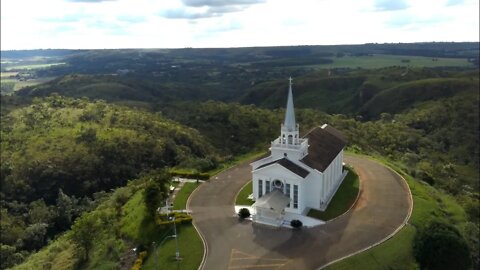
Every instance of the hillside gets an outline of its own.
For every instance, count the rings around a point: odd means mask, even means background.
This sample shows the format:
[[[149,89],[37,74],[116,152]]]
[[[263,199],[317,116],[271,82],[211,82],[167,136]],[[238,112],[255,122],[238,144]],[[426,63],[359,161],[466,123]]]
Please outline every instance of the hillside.
[[[320,123],[328,123],[343,131],[347,135],[349,142],[349,150],[383,157],[397,165],[397,169],[407,174],[415,193],[414,228],[410,228],[397,237],[408,237],[401,243],[410,252],[414,232],[422,228],[426,222],[435,218],[442,218],[457,226],[468,243],[476,265],[478,265],[478,228],[478,204],[479,170],[478,93],[471,91],[465,91],[453,97],[447,97],[420,103],[401,113],[390,115],[383,115],[380,120],[364,122],[340,115],[333,116],[310,109],[297,109],[297,119],[303,132]],[[221,147],[221,152],[248,151],[265,148],[272,137],[276,136],[284,110],[271,110],[236,104],[213,102],[200,103],[186,102],[161,107],[161,114],[184,124],[198,128],[204,138]],[[105,253],[102,242],[95,245],[100,257],[114,265],[122,249],[118,249],[113,253]],[[29,265],[34,258],[46,258],[39,254],[28,261]],[[95,265],[98,261],[92,260],[88,265]],[[411,253],[400,255],[411,258]],[[101,233],[107,237],[116,237],[109,234]],[[54,258],[61,256],[51,253]]]
[[[409,108],[413,105],[424,101],[435,100],[444,97],[453,96],[463,91],[475,91],[479,86],[478,74],[468,71],[460,71],[444,69],[416,68],[390,67],[372,70],[335,70],[315,72],[294,79],[295,105],[299,108],[311,108],[334,114],[345,114],[353,116],[360,115],[366,119],[378,118],[382,112],[397,113]],[[269,108],[282,108],[286,101],[284,81],[276,80],[257,85],[240,98],[242,104],[254,104],[258,106]]]
[[[239,156],[265,150],[277,135],[284,115],[288,76],[293,76],[296,117],[303,134],[315,126],[327,123],[342,131],[349,139],[348,151],[375,156],[393,165],[408,178],[416,197],[413,222],[407,233],[410,240],[402,243],[411,252],[414,232],[436,217],[446,220],[457,226],[473,254],[474,267],[478,267],[480,162],[479,157],[479,102],[478,43],[422,43],[418,44],[375,44],[336,46],[307,46],[223,49],[42,51],[45,56],[53,55],[64,64],[39,67],[25,75],[53,76],[50,82],[25,87],[11,94],[1,96],[1,164],[0,172],[1,247],[1,270],[26,260],[18,269],[31,269],[32,265],[56,268],[94,269],[118,267],[131,247],[149,244],[153,235],[164,233],[152,220],[138,221],[146,206],[142,200],[145,188],[167,169],[195,172],[211,172],[232,164]],[[73,223],[93,220],[98,231],[90,259],[82,260],[75,251],[78,246],[70,241]],[[11,58],[12,73],[22,73],[25,66],[19,66],[23,57],[34,57],[34,52],[1,52]],[[159,185],[163,188],[170,183],[164,178]],[[194,237],[193,229],[185,228]],[[397,268],[392,263],[384,267]]]
[[[154,113],[109,104],[99,101],[93,102],[56,96],[52,96],[45,99],[35,99],[31,105],[13,110],[2,116],[1,135],[1,173],[0,184],[2,188],[0,193],[2,261],[20,262],[30,253],[36,251],[60,233],[69,229],[72,223],[82,212],[91,210],[96,206],[106,191],[126,185],[127,181],[165,167],[187,167],[201,171],[213,168],[219,159],[215,149],[195,130],[166,119]]]

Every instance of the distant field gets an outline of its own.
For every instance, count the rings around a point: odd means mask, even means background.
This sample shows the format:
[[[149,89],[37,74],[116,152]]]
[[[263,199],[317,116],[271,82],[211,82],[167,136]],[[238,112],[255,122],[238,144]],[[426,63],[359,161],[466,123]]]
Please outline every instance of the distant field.
[[[352,56],[336,57],[332,58],[333,63],[316,65],[310,66],[316,68],[373,68],[380,68],[390,66],[401,66],[424,67],[458,66],[467,67],[473,65],[464,58],[437,58],[414,56],[384,55],[375,55],[371,56]]]
[[[33,64],[27,64],[17,63],[15,64],[8,64],[8,67],[5,67],[5,71],[20,70],[31,70],[36,69],[45,68],[58,65],[62,65],[66,63],[51,63]]]
[[[19,73],[17,72],[1,72],[0,75],[2,79],[2,82],[4,78],[9,78],[11,76],[15,76]]]
[[[4,94],[13,92],[28,86],[38,85],[39,84],[44,83],[53,79],[55,79],[53,77],[49,77],[32,79],[27,81],[18,81],[17,79],[9,78],[10,75],[5,75],[4,77],[4,74],[13,73],[15,76],[15,72],[7,72],[3,73],[2,71],[1,76],[1,82],[2,86],[1,91]]]

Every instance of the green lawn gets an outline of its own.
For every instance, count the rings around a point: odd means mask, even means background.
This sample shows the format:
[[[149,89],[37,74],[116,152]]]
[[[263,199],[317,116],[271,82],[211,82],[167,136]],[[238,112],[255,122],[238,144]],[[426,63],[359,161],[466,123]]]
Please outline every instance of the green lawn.
[[[309,211],[308,216],[316,218],[325,221],[332,219],[339,216],[347,211],[352,206],[355,201],[359,191],[359,182],[358,175],[351,168],[345,167],[349,172],[336,193],[332,199],[328,207],[324,212],[313,209]]]
[[[190,224],[186,225],[177,226],[179,252],[180,252],[181,261],[176,261],[175,257],[176,247],[175,238],[166,238],[162,244],[163,237],[157,240],[159,244],[156,248],[156,253],[152,250],[144,264],[142,269],[146,270],[151,269],[171,269],[192,270],[196,270],[200,264],[203,256],[203,244],[194,227]],[[170,230],[168,235],[172,235],[174,230]],[[156,264],[159,268],[154,268]]]
[[[187,184],[186,182],[178,193],[174,201],[173,205],[173,209],[178,210],[186,209],[186,205],[188,198],[193,191],[199,186],[199,183],[195,183],[187,182]]]
[[[248,199],[248,197],[251,193],[252,195],[252,181],[249,181],[240,191],[237,195],[235,202],[235,205],[251,205],[255,202],[252,200]]]
[[[341,270],[354,269],[398,269],[396,270],[405,269],[418,269],[413,256],[412,244],[416,229],[412,226],[408,225],[398,232],[395,236],[378,246],[367,251],[334,264],[325,269],[337,269]]]

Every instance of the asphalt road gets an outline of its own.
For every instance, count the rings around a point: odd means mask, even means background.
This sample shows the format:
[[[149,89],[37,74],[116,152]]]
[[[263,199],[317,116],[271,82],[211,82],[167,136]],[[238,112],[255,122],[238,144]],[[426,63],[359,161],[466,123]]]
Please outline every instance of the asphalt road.
[[[242,164],[225,171],[200,186],[193,194],[190,200],[189,207],[193,212],[195,224],[205,240],[207,248],[206,259],[203,269],[208,270],[246,269],[253,270],[316,269],[333,261],[377,243],[390,235],[405,222],[412,206],[408,189],[403,179],[389,169],[370,159],[354,156],[346,156],[346,162],[354,167],[360,178],[360,197],[350,212],[324,225],[313,228],[295,231],[283,228],[274,228],[245,221],[241,222],[234,213],[234,202],[236,193],[251,179],[251,169],[248,163]]]

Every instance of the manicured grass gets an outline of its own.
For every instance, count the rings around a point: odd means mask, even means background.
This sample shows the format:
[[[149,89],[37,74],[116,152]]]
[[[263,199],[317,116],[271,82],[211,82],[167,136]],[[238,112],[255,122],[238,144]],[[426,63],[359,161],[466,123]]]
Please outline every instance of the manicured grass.
[[[188,183],[184,183],[183,187],[181,189],[178,193],[173,203],[173,209],[178,210],[186,209],[186,205],[189,195],[201,184],[192,182],[186,182]]]
[[[378,246],[367,251],[334,264],[326,268],[330,270],[333,269],[345,270],[350,269],[396,269],[418,269],[413,256],[412,244],[415,234],[416,229],[412,226],[409,225],[400,230],[395,236]]]
[[[194,227],[190,224],[186,225],[177,226],[178,239],[178,243],[181,260],[177,262],[175,258],[176,247],[175,238],[168,238],[162,243],[163,237],[158,239],[157,238],[157,243],[161,244],[156,247],[156,253],[150,248],[150,253],[142,268],[143,269],[170,269],[193,270],[197,269],[203,257],[203,244]],[[168,235],[173,235],[173,231],[172,229]],[[156,264],[159,268],[154,268]]]
[[[252,186],[252,181],[249,181],[240,191],[237,195],[235,202],[236,205],[251,205],[255,202],[252,200],[248,199],[248,196],[253,193],[252,192],[253,187]]]
[[[359,191],[359,181],[358,176],[352,168],[344,167],[349,171],[348,174],[340,186],[338,190],[332,199],[328,207],[324,212],[313,209],[309,211],[308,216],[316,218],[325,221],[335,218],[348,211],[355,201]]]

